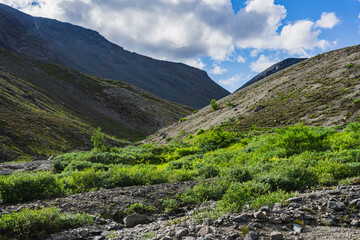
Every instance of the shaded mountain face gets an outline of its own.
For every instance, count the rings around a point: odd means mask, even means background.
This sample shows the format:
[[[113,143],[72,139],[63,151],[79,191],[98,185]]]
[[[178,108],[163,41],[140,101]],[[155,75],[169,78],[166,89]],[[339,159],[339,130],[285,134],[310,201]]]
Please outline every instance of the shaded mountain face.
[[[290,58],[286,59],[273,65],[262,72],[247,82],[245,84],[235,91],[235,92],[252,84],[260,80],[286,68],[303,61],[307,59],[308,58]]]
[[[249,128],[254,125],[258,127],[275,127],[301,123],[312,126],[324,126],[343,125],[355,121],[360,121],[360,45],[358,45],[325,53],[309,59],[280,71],[242,89],[218,101],[219,109],[214,111],[209,105],[196,113],[189,116],[185,122],[174,124],[159,131],[160,133],[147,138],[151,141],[165,142],[164,136],[173,138],[179,135],[186,137],[187,135],[196,133],[200,128],[207,129],[225,124],[243,129]],[[235,107],[227,107],[228,100]]]
[[[53,64],[37,62],[4,50],[0,50],[0,162],[37,157],[61,153],[76,149],[88,149],[92,146],[90,140],[91,136],[98,126],[102,126],[104,132],[112,136],[125,139],[140,139],[162,127],[169,125],[192,112],[194,108],[165,100],[158,97],[130,84],[118,81],[101,79],[87,75]]]
[[[91,30],[54,20],[30,16],[0,3],[0,47],[4,48],[33,59],[59,64],[90,75],[127,82],[142,88],[162,98],[194,107],[200,108],[208,104],[211,99],[220,99],[230,93],[218,85],[208,77],[207,72],[179,63],[174,63],[157,60],[127,51],[120,47],[108,41],[98,33]]]

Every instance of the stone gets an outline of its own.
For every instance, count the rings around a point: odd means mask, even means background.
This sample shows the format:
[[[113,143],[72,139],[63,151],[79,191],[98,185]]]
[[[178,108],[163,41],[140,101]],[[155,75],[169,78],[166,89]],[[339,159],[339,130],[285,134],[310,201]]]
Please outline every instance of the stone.
[[[132,215],[125,217],[123,221],[125,225],[125,227],[130,228],[134,227],[139,224],[144,224],[148,222],[148,220],[147,216],[142,215],[138,214],[132,214]]]
[[[331,190],[330,189],[329,194],[333,195],[337,195],[341,193],[340,189],[334,189],[336,190]]]
[[[172,240],[173,238],[169,236],[166,236],[161,239],[162,240]]]
[[[213,234],[207,234],[204,238],[204,240],[218,240],[220,239]]]
[[[303,229],[303,227],[301,225],[297,224],[294,223],[293,226],[293,230],[297,233],[301,233]]]
[[[275,231],[273,232],[271,232],[270,235],[270,240],[283,240],[283,234],[281,232]]]
[[[344,210],[346,207],[344,203],[343,202],[329,201],[327,205],[328,208],[338,211]]]
[[[282,213],[281,215],[280,213],[280,219],[285,223],[290,223],[292,219],[290,215]]]
[[[281,203],[275,203],[273,207],[275,209],[279,209],[283,207],[283,204]]]
[[[285,203],[294,202],[298,202],[302,201],[302,197],[300,195],[299,197],[295,197],[285,200]]]
[[[258,211],[254,213],[254,218],[257,219],[265,219],[266,216],[265,215],[262,211]]]
[[[287,226],[283,226],[281,229],[281,230],[286,231],[291,231],[291,229],[286,225]]]
[[[203,227],[199,230],[197,234],[199,237],[203,237],[210,233],[212,233],[212,229],[210,227],[206,226],[204,227]]]
[[[270,218],[269,221],[270,223],[275,224],[281,224],[282,222],[283,221],[279,218],[275,217],[276,218]]]
[[[196,240],[196,238],[191,236],[188,236],[183,239],[185,240]]]
[[[257,233],[254,231],[250,231],[244,238],[244,240],[257,240],[259,237],[258,233]]]
[[[352,220],[350,224],[355,227],[360,227],[360,220]]]
[[[207,218],[203,220],[203,225],[208,226],[213,225],[213,220],[208,218]]]
[[[176,238],[179,239],[180,239],[188,235],[189,234],[189,230],[185,228],[181,228],[177,230],[176,233]]]
[[[242,222],[247,222],[248,218],[248,215],[246,214],[242,214],[240,215],[239,215],[235,217],[234,216],[233,222],[239,223]]]
[[[360,199],[355,199],[351,201],[350,201],[349,205],[352,206],[356,206],[357,204],[360,200]]]

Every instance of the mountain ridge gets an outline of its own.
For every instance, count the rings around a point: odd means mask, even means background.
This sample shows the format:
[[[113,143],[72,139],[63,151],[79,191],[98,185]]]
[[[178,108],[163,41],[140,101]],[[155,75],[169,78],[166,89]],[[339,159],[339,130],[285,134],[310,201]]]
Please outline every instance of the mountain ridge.
[[[164,100],[137,87],[120,81],[101,79],[80,73],[62,66],[34,61],[10,52],[0,49],[0,111],[0,162],[21,159],[30,159],[47,156],[77,149],[89,149],[91,146],[90,137],[100,125],[105,133],[118,138],[136,140],[140,139],[164,126],[169,125],[192,112],[193,108]]]
[[[91,30],[67,23],[63,23],[55,20],[30,16],[0,3],[0,46],[6,49],[36,60],[59,64],[93,76],[128,82],[163,98],[190,106],[200,108],[209,103],[211,99],[220,99],[230,93],[218,85],[208,77],[206,72],[184,64],[157,60],[131,52],[107,40],[96,31]]]
[[[360,119],[360,45],[357,45],[324,53],[282,70],[242,89],[218,101],[219,109],[214,111],[210,105],[187,117],[187,121],[175,124],[160,130],[157,134],[150,136],[147,141],[166,143],[166,139],[184,137],[194,134],[200,129],[208,129],[223,125],[228,125],[246,129],[256,126],[261,127],[277,127],[300,123],[312,126],[322,126],[343,125]]]
[[[303,61],[307,59],[308,58],[287,58],[271,66],[254,77],[239,88],[236,90],[235,91],[235,92],[261,80],[262,79],[286,68]]]

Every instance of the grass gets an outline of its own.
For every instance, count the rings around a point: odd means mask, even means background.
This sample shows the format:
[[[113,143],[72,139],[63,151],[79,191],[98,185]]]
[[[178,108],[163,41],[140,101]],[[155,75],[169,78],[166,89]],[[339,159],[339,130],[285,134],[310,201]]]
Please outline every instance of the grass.
[[[86,214],[76,214],[60,213],[60,210],[54,207],[44,208],[34,210],[27,208],[23,209],[19,212],[15,212],[2,215],[0,219],[0,239],[43,239],[48,234],[56,233],[61,231],[86,225],[92,225],[95,219],[91,216]]]
[[[170,183],[191,180],[199,180],[198,185],[173,199],[162,200],[162,209],[171,210],[183,204],[196,204],[209,200],[217,200],[219,210],[227,212],[238,212],[251,201],[250,208],[256,208],[264,204],[270,205],[277,201],[282,201],[297,191],[319,185],[326,186],[360,176],[360,123],[355,122],[350,124],[340,132],[334,128],[310,127],[299,125],[273,129],[263,129],[255,127],[246,131],[227,131],[228,126],[203,131],[184,141],[176,140],[166,145],[146,144],[121,148],[102,147],[101,137],[96,141],[94,151],[69,153],[55,157],[54,167],[56,174],[50,172],[28,173],[20,173],[0,177],[0,195],[3,203],[16,203],[57,196],[126,186],[147,185],[162,183]],[[148,206],[131,206],[135,212]]]

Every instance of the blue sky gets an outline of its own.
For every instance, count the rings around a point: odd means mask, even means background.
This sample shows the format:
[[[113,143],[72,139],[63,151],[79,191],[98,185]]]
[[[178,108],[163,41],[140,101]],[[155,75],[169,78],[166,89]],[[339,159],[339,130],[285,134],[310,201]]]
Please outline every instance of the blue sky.
[[[97,31],[111,41],[129,50],[159,59],[185,63],[206,70],[211,78],[229,91],[233,91],[249,80],[254,76],[271,65],[288,57],[310,57],[323,52],[348,46],[359,44],[360,36],[360,0],[150,0],[9,0],[0,0],[0,2],[14,7],[32,15],[52,18],[93,29]]]

